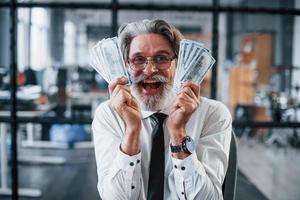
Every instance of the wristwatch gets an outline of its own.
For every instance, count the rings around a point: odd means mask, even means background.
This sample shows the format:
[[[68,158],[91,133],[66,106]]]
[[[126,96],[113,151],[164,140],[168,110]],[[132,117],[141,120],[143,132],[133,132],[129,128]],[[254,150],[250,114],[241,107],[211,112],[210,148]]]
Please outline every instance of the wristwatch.
[[[195,145],[193,139],[191,137],[187,136],[183,138],[183,140],[181,145],[174,145],[170,144],[171,151],[172,153],[176,153],[183,152],[191,154],[195,149]]]

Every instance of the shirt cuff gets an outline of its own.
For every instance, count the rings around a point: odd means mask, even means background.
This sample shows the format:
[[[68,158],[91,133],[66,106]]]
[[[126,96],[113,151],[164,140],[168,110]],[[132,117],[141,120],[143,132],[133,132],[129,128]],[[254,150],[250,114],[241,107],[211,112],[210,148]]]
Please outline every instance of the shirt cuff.
[[[141,161],[141,152],[138,153],[138,154],[131,156],[128,155],[123,152],[119,149],[119,150],[115,159],[117,165],[119,169],[121,169],[127,172],[131,172],[131,173],[135,170],[136,166],[139,166],[140,169]]]
[[[204,168],[199,161],[197,157],[196,153],[192,153],[192,154],[184,159],[183,160],[172,157],[173,168],[177,174],[178,173],[182,175],[183,179],[186,179],[193,176],[195,172],[198,172],[200,174],[204,174],[206,173]]]

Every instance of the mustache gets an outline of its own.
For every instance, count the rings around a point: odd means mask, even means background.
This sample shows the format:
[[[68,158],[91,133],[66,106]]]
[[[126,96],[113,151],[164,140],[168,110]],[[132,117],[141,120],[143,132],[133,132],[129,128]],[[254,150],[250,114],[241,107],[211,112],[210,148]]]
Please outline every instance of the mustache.
[[[149,77],[150,76],[146,76],[142,74],[138,76],[137,76],[135,80],[134,79],[134,83],[136,83],[147,80],[154,80],[165,83],[169,83],[170,81],[169,79],[161,75],[157,74]]]

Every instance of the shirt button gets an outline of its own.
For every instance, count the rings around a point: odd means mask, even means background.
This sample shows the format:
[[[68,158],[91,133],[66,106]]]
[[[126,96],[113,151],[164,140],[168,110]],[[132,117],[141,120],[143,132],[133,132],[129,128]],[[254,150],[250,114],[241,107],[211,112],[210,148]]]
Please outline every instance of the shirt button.
[[[132,162],[130,162],[130,166],[134,166],[134,163]]]
[[[132,184],[131,189],[135,189],[135,186],[133,185]]]
[[[182,165],[181,170],[185,170],[185,167],[183,166]]]
[[[184,192],[181,192],[182,195],[184,195]]]
[[[138,158],[137,163],[137,164],[141,162],[140,161]]]
[[[174,166],[177,170],[177,165],[175,165]]]

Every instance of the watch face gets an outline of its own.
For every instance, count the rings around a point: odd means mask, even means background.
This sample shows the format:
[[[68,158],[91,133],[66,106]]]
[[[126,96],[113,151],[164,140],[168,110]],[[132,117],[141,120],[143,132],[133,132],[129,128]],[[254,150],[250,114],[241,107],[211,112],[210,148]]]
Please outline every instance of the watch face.
[[[189,137],[186,141],[186,148],[191,154],[195,149],[195,145],[193,139]]]

